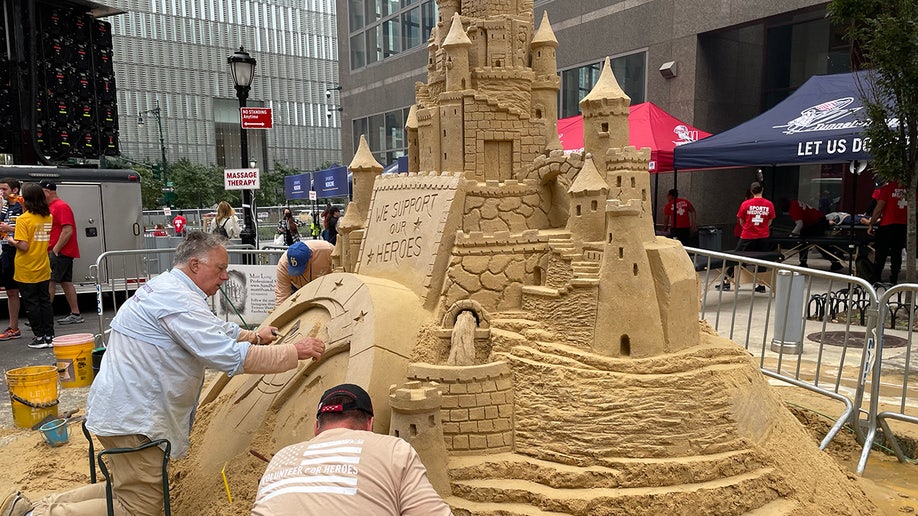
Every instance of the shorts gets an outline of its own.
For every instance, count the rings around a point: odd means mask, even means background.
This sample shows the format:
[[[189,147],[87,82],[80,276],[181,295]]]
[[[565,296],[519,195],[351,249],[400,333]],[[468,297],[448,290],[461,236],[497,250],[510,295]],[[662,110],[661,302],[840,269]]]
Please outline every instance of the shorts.
[[[51,281],[57,283],[72,283],[73,263],[73,258],[63,255],[54,255],[54,253],[49,251],[49,258],[51,266]]]
[[[15,255],[17,250],[12,245],[2,245],[2,254],[0,254],[0,286],[7,290],[11,290],[18,289],[18,284],[14,279],[14,273],[15,269],[14,264]]]

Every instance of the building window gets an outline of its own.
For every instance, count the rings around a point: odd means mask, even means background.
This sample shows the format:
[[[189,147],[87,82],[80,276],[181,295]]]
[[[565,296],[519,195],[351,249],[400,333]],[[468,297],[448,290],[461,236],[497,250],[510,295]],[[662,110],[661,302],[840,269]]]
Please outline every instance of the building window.
[[[436,26],[437,8],[435,0],[348,0],[348,15],[350,35],[349,42],[351,46],[359,45],[360,49],[356,51],[352,49],[351,69],[356,69],[395,56],[401,52],[424,45],[432,29]]]
[[[598,80],[601,71],[602,63],[601,62],[561,71],[560,113],[559,117],[564,118],[580,114],[579,101],[589,93]],[[611,60],[611,67],[616,79],[623,90],[631,99],[632,105],[644,102],[646,89],[646,52],[642,51],[635,53],[617,57]]]
[[[398,157],[407,155],[407,135],[404,127],[410,108],[403,108],[383,113],[352,120],[354,150],[358,146],[361,133],[366,136],[367,142],[376,159],[385,166],[394,162]]]

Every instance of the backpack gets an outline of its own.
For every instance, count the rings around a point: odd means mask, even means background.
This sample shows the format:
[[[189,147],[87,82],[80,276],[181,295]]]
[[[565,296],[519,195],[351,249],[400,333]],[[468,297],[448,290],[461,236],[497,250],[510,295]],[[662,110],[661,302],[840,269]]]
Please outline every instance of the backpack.
[[[228,233],[225,228],[225,224],[227,223],[229,219],[227,217],[222,224],[215,227],[212,231],[213,234],[221,235],[222,237],[227,238],[228,238]]]

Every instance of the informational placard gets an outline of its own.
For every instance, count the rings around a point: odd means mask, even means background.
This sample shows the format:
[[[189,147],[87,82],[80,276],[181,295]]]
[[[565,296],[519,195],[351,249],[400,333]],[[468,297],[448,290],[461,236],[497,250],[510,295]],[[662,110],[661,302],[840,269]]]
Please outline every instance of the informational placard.
[[[391,177],[382,176],[375,182],[364,239],[361,245],[359,262],[356,272],[395,280],[411,288],[421,297],[426,297],[431,275],[436,266],[446,266],[437,260],[449,256],[456,228],[450,226],[450,214],[456,196],[460,178],[455,176],[435,176]],[[457,224],[454,216],[452,224]]]
[[[317,192],[314,190],[310,190],[309,193],[309,200],[312,201],[316,201],[317,199]]]
[[[272,108],[254,107],[242,107],[240,110],[241,128],[246,129],[271,129],[273,126],[273,121]]]
[[[275,296],[274,291],[276,265],[253,265],[229,264],[228,271],[229,279],[220,287],[224,294],[218,291],[214,297],[216,312],[219,317],[242,324],[255,325],[260,324],[274,307]]]
[[[225,190],[247,190],[260,189],[260,170],[257,168],[248,168],[244,169],[224,169],[224,186]]]
[[[313,189],[317,191],[317,196],[321,198],[348,197],[349,193],[348,171],[346,167],[342,166],[336,166],[324,170],[313,172]]]

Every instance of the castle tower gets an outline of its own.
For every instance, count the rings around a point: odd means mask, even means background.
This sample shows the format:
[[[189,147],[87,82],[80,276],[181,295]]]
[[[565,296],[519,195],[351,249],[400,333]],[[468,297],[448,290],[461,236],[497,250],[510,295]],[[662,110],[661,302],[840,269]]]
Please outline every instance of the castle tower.
[[[408,147],[408,172],[419,172],[420,166],[418,133],[417,104],[412,104],[410,108],[405,127],[406,131]]]
[[[570,198],[570,212],[567,224],[567,229],[576,241],[585,242],[602,241],[604,237],[605,223],[605,202],[608,194],[609,188],[605,180],[594,165],[591,154],[586,154],[583,166],[577,175],[568,191]]]
[[[365,229],[373,187],[376,177],[380,175],[384,167],[373,157],[364,135],[361,135],[359,145],[353,159],[348,168],[352,172],[353,194],[352,200],[348,205],[342,218],[338,224],[339,237],[336,246],[336,253],[338,257],[335,267],[343,267],[345,271],[351,272],[355,271],[359,248]]]
[[[532,118],[536,120],[546,120],[546,129],[555,130],[554,124],[557,120],[557,100],[560,87],[560,79],[557,73],[557,66],[556,51],[558,44],[550,24],[547,11],[545,11],[539,29],[533,37],[531,44],[531,67],[535,75],[535,80],[532,86]],[[545,135],[550,139],[551,135]]]
[[[463,27],[459,13],[455,13],[452,18],[449,32],[442,45],[445,52],[446,65],[446,92],[465,90],[471,86],[471,77],[469,67],[469,50],[472,44]]]
[[[600,77],[593,89],[580,102],[583,119],[584,152],[592,153],[594,158],[601,159],[609,148],[625,148],[628,144],[629,136],[628,119],[630,103],[630,99],[619,86],[611,69],[610,61],[608,56],[604,62]],[[601,163],[597,163],[597,167],[601,170],[605,168]]]
[[[390,435],[404,439],[416,450],[427,471],[428,477],[435,490],[443,497],[451,494],[447,463],[448,456],[445,444],[440,411],[442,403],[442,395],[436,383],[413,381],[409,381],[402,388],[392,384],[389,391],[390,421]]]

